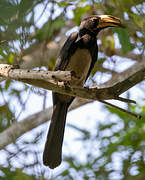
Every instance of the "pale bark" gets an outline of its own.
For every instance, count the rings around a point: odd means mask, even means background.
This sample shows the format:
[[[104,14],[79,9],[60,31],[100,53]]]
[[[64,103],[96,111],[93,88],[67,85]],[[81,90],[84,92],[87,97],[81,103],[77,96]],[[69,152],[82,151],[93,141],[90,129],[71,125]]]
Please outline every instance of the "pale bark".
[[[121,94],[138,83],[144,80],[145,74],[145,62],[144,60],[139,63],[135,64],[134,66],[123,72],[114,77],[107,83],[101,86],[93,87],[89,88],[73,87],[69,86],[69,82],[68,84],[61,82],[63,83],[59,83],[56,81],[54,81],[54,78],[46,83],[46,81],[42,79],[27,79],[23,77],[23,74],[21,74],[21,78],[16,78],[14,79],[32,85],[42,88],[54,91],[59,93],[82,98],[94,100],[99,100],[116,99]],[[9,72],[11,72],[11,69],[7,68],[1,68],[0,71],[0,75],[4,77],[5,78],[12,79],[10,76]],[[44,72],[45,75],[45,71],[41,71],[41,76]],[[17,71],[21,71],[21,69],[17,69]],[[31,73],[26,70],[28,74]]]
[[[16,80],[30,79],[34,80],[42,80],[48,82],[54,82],[59,80],[63,81],[67,81],[71,80],[72,72],[68,71],[52,71],[36,70],[31,70],[19,69],[15,69],[15,66],[10,65],[6,64],[0,64],[0,76],[2,76],[4,78]]]
[[[42,111],[30,116],[22,121],[13,123],[11,126],[1,133],[0,134],[0,149],[2,149],[9,144],[15,142],[17,138],[18,138],[24,134],[25,133],[29,131],[46,122],[50,120],[51,119],[52,109],[53,108],[49,108]],[[74,101],[69,110],[71,110],[83,105],[87,103],[91,102],[91,101],[83,99],[78,99]]]
[[[108,82],[103,85],[97,87],[85,88],[80,88],[67,86],[63,83],[59,84],[59,83],[55,81],[53,82],[46,81],[42,79],[34,79],[29,78],[29,76],[33,71],[28,70],[24,70],[27,72],[27,77],[30,79],[26,79],[26,73],[23,77],[23,73],[19,78],[11,75],[15,75],[15,71],[19,74],[22,70],[23,69],[16,69],[12,66],[6,65],[1,65],[0,72],[1,77],[5,77],[3,78],[8,79],[14,78],[20,81],[46,89],[50,90],[64,94],[81,97],[87,99],[96,100],[115,99],[119,100],[118,96],[129,89],[145,79],[145,62],[144,58],[141,62],[137,63],[132,67],[125,71],[116,75],[116,76],[111,78]],[[19,137],[25,133],[45,122],[51,118],[52,109],[51,108],[35,114],[27,118],[20,122],[17,122],[11,125],[11,127],[10,127],[0,134],[0,149],[4,148],[7,145],[13,142]],[[86,102],[90,102],[90,100],[83,100],[80,104],[80,102],[76,105],[74,105],[74,108],[86,103]],[[41,75],[46,73],[45,71],[41,71]],[[10,68],[5,68],[6,66]],[[57,77],[59,80],[59,75]],[[39,71],[36,73],[39,74]],[[60,72],[56,72],[56,73],[57,74]],[[51,72],[51,73],[55,73],[55,72]],[[39,77],[39,75],[36,76]],[[51,79],[54,80],[54,78]]]

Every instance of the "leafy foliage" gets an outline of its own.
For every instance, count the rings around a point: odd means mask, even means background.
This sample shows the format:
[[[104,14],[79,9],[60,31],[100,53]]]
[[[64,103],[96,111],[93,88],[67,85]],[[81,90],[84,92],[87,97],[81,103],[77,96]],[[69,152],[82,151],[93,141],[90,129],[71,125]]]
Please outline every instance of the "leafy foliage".
[[[117,62],[119,67],[122,61],[128,62],[123,58],[129,54],[133,53],[137,59],[130,59],[131,62],[138,61],[144,55],[145,17],[144,19],[145,9],[145,4],[143,0],[110,0],[106,1],[102,0],[50,0],[0,0],[0,63],[21,64],[24,60],[31,66],[28,68],[37,67],[45,67],[53,70],[56,54],[49,61],[48,56],[48,43],[51,46],[58,43],[68,30],[79,25],[82,18],[95,14],[110,14],[119,17],[126,27],[124,30],[118,29],[110,29],[99,35],[98,39],[100,52],[97,65],[92,72],[90,80],[91,85],[104,82],[103,77],[108,75],[112,76],[119,72],[115,69]],[[145,179],[145,175],[144,171],[145,165],[144,158],[145,160],[145,132],[145,105],[139,106],[128,106],[131,111],[142,114],[142,120],[137,120],[115,109],[108,107],[102,111],[106,113],[107,122],[100,122],[91,130],[81,128],[73,124],[70,127],[79,133],[77,140],[82,145],[83,149],[80,154],[84,154],[84,161],[82,162],[79,157],[71,154],[64,156],[64,168],[61,169],[51,177],[49,171],[42,166],[41,157],[42,152],[39,148],[45,132],[40,128],[38,133],[30,133],[28,136],[32,138],[23,137],[1,151],[5,155],[0,163],[0,179],[8,179],[16,180],[21,178],[25,180],[36,179],[82,179],[98,179],[102,180],[125,179],[129,180],[136,179]],[[16,122],[23,119],[27,110],[28,102],[31,102],[31,95],[41,98],[44,109],[46,104],[47,92],[42,90],[35,91],[30,87],[25,84],[13,82],[9,80],[0,84],[0,132],[2,132]],[[33,65],[31,65],[23,57],[30,57],[34,57]],[[141,97],[144,101],[144,84],[137,87],[143,92]],[[35,58],[41,53],[41,60],[35,66]],[[98,78],[98,72],[101,72],[100,78]],[[36,108],[29,105],[31,110]],[[47,63],[43,61],[47,58]],[[136,94],[137,98],[140,94]],[[118,51],[117,55],[119,58],[115,56]],[[118,63],[118,58],[121,62]],[[109,65],[106,67],[106,62]]]
[[[145,162],[144,160],[145,156],[144,152],[145,144],[144,128],[145,120],[145,114],[142,110],[142,120],[137,120],[114,108],[106,107],[111,114],[110,119],[112,115],[116,115],[116,122],[106,122],[105,124],[99,123],[98,128],[97,134],[92,137],[88,136],[87,140],[92,141],[92,145],[99,141],[99,151],[98,156],[94,155],[94,151],[96,151],[95,146],[89,151],[87,155],[87,159],[85,163],[81,163],[77,157],[66,157],[65,160],[69,165],[69,168],[65,169],[61,174],[61,176],[66,178],[75,179],[81,176],[81,179],[140,179],[140,175],[143,180],[145,176],[143,170],[145,167]],[[84,143],[88,142],[86,140],[82,142]],[[83,131],[80,131],[85,134],[83,135],[87,134]],[[119,168],[115,167],[119,165]],[[60,176],[59,174],[58,178],[59,180]],[[79,129],[76,127],[77,131]]]

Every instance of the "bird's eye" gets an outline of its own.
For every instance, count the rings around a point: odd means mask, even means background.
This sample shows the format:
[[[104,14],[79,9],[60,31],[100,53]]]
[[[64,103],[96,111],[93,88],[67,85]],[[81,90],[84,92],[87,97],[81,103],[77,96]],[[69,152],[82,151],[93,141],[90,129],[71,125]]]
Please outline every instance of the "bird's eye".
[[[99,19],[98,18],[94,18],[93,21],[93,26],[96,27],[97,27],[97,26],[99,23]]]

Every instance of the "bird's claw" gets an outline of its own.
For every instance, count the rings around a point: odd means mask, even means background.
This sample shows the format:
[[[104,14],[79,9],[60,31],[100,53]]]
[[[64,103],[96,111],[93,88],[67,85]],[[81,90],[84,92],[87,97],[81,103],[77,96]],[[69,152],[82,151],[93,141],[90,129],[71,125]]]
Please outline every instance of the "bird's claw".
[[[89,89],[89,86],[85,86],[84,89],[88,91],[89,91],[90,87]]]

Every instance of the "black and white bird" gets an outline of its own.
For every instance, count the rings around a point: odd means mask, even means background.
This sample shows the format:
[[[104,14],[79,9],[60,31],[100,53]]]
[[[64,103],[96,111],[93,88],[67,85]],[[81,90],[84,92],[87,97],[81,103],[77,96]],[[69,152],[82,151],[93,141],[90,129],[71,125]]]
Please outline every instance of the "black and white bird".
[[[82,87],[90,74],[97,60],[98,55],[97,36],[100,31],[106,28],[111,27],[123,27],[121,21],[117,18],[110,15],[94,15],[84,19],[81,23],[79,28],[79,32],[73,32],[68,38],[62,48],[60,52],[59,56],[56,61],[55,67],[55,71],[59,70],[64,71],[73,71],[78,78],[74,78],[69,82],[70,86],[75,86]],[[51,167],[49,168],[54,168],[61,164],[62,158],[62,147],[65,127],[66,119],[67,112],[68,108],[74,99],[75,98],[67,95],[63,95],[58,93],[53,93],[53,112],[50,126],[47,138],[43,155],[43,161],[44,165]]]

